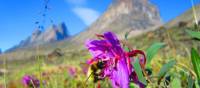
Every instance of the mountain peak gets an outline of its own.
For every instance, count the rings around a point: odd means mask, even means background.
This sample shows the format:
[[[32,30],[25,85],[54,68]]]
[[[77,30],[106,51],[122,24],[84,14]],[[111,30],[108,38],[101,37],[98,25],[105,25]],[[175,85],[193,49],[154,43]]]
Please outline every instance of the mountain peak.
[[[69,37],[69,32],[68,32],[66,24],[63,22],[59,24],[58,27],[58,32],[60,36],[61,34],[60,38],[63,39]]]
[[[40,36],[42,36],[40,40],[43,40],[45,42],[50,42],[63,40],[68,37],[69,37],[69,35],[67,27],[65,24],[66,23],[61,23],[57,25],[53,24],[55,25],[53,25],[48,29]]]
[[[43,43],[55,42],[63,40],[69,37],[69,35],[67,27],[65,24],[66,23],[61,22],[63,23],[61,23],[57,25],[54,24],[52,25],[44,31],[41,31],[41,30],[37,28],[33,31],[31,36],[30,36],[26,39],[20,42],[19,45],[18,45],[14,47],[7,51],[11,51],[16,49],[20,47],[32,46],[36,45],[45,44]]]
[[[66,23],[61,23],[57,25],[54,24],[49,28],[45,30],[45,31],[40,34],[38,32],[39,36],[35,41],[34,39],[35,42],[44,43],[53,42],[57,41],[64,40],[64,39],[69,37],[69,35],[67,27],[65,24]],[[32,36],[33,38],[33,35]]]
[[[41,30],[37,28],[37,29],[34,30],[32,34],[33,35],[39,35],[43,32]]]
[[[148,0],[114,0],[113,3],[118,4],[124,3],[129,6],[132,6],[132,4],[140,4],[147,5],[148,4]]]

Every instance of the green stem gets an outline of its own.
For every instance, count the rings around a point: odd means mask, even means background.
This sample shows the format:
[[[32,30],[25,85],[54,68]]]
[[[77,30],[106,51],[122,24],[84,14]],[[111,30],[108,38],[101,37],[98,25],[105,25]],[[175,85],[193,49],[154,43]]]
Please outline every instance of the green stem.
[[[7,79],[6,81],[7,77],[6,73],[7,65],[5,57],[4,59],[4,71],[5,69],[4,76],[4,87],[7,88],[7,82],[6,84]]]
[[[198,21],[196,13],[196,10],[194,5],[194,1],[192,0],[190,0],[192,5],[193,16],[196,24],[198,27]]]

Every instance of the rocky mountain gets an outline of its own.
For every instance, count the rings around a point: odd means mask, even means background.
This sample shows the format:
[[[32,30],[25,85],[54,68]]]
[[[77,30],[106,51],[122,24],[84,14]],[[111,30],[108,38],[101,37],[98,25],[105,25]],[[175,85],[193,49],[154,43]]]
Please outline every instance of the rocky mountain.
[[[107,31],[112,31],[118,33],[119,35],[121,34],[125,34],[125,32],[132,31],[133,35],[138,34],[142,32],[147,30],[152,29],[162,24],[160,17],[159,12],[155,5],[154,5],[150,2],[147,0],[113,0],[112,4],[111,4],[106,12],[95,22],[86,30],[82,32],[78,35],[73,38],[74,41],[82,41],[87,39],[88,38],[93,37],[92,35],[96,34],[94,33],[99,33]]]
[[[8,50],[8,52],[12,51],[19,48],[29,47],[30,46],[32,47],[36,45],[40,45],[42,44],[55,42],[63,40],[69,37],[67,26],[66,27],[65,23],[61,23],[57,25],[55,25],[55,24],[51,26],[44,31],[42,31],[39,29],[35,29],[32,34],[31,36],[30,36],[26,39],[20,42],[19,45],[16,46]]]

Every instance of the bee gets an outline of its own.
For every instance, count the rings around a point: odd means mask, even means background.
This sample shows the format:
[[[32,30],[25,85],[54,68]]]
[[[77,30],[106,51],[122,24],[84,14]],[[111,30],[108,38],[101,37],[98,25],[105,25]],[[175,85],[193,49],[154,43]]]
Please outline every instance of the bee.
[[[105,63],[107,62],[103,61],[98,61],[93,63],[92,63],[89,68],[88,71],[88,79],[87,80],[93,81],[95,83],[101,80],[104,80],[100,77],[102,69],[105,67]]]

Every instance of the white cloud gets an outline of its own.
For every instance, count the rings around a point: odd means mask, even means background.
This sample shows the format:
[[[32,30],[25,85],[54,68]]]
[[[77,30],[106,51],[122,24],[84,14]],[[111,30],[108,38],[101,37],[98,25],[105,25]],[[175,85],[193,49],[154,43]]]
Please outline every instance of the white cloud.
[[[86,0],[65,0],[68,2],[75,5],[81,5],[86,4]]]
[[[78,8],[74,8],[73,11],[80,19],[82,19],[83,22],[88,26],[92,24],[93,22],[97,20],[100,15],[101,14],[97,11],[90,8],[86,8],[76,7]]]

